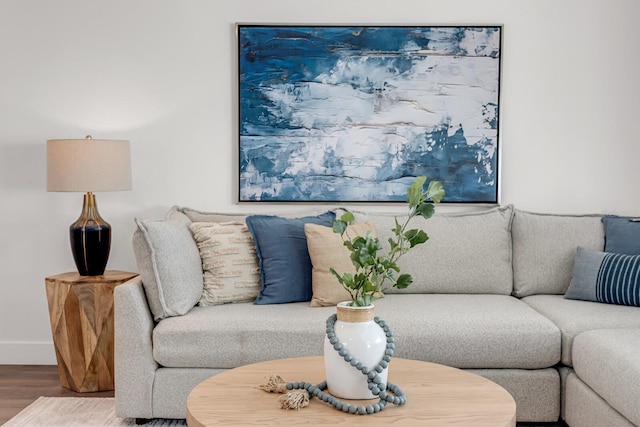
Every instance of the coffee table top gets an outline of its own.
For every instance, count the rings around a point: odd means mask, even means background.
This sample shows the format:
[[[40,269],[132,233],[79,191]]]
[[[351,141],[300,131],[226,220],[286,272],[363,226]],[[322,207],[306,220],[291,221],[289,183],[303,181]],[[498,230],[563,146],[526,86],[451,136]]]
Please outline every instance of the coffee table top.
[[[516,404],[511,395],[500,386],[484,378],[465,371],[433,363],[397,358],[393,358],[389,366],[389,381],[399,386],[407,397],[407,403],[402,406],[389,405],[381,412],[370,415],[345,414],[312,397],[308,407],[299,410],[282,410],[277,399],[282,395],[259,390],[258,385],[265,383],[269,374],[278,374],[287,382],[304,381],[316,384],[325,379],[323,356],[273,360],[239,367],[213,376],[196,386],[189,395],[187,401],[187,422],[190,427],[202,427],[222,424],[235,425],[311,424],[316,425],[335,425],[341,423],[375,425],[383,424],[404,425],[425,425],[516,426]],[[359,405],[373,401],[351,401]]]

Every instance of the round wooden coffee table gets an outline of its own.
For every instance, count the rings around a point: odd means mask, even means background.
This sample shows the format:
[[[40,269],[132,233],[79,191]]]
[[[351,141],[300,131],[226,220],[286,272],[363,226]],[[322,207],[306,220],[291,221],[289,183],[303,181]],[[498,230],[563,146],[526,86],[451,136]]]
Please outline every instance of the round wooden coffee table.
[[[389,370],[389,381],[399,386],[407,396],[407,403],[402,406],[389,405],[381,412],[370,415],[357,415],[345,414],[314,398],[307,407],[300,410],[281,410],[278,399],[281,395],[260,390],[257,386],[264,383],[270,374],[278,374],[287,382],[304,381],[316,384],[324,380],[324,359],[320,356],[274,360],[240,367],[215,375],[196,386],[189,395],[187,401],[187,422],[190,427],[202,427],[222,424],[237,425],[309,424],[316,425],[356,424],[377,425],[382,424],[431,426],[449,424],[475,426],[516,426],[516,405],[511,395],[500,386],[484,378],[462,370],[432,363],[396,358],[392,359]],[[370,401],[354,401],[358,404]]]

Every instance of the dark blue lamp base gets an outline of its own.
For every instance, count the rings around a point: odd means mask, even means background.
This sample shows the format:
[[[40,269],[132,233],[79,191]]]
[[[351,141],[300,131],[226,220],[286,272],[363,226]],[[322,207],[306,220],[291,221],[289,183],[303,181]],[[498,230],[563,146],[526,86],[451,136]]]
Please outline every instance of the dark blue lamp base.
[[[69,227],[71,248],[76,266],[80,275],[85,276],[96,276],[103,275],[106,268],[110,250],[111,234],[111,227],[99,214],[94,194],[89,192],[84,195],[83,209],[80,217]]]

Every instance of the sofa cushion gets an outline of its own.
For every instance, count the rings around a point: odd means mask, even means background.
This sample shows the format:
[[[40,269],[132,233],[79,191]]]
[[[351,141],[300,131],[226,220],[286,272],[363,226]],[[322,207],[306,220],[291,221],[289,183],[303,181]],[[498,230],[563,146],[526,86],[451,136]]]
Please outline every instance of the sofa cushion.
[[[640,329],[621,329],[619,330],[596,330],[582,333],[575,338],[573,346],[573,364],[576,375],[615,409],[636,425],[640,425],[640,380],[640,351]]]
[[[572,275],[573,264],[577,247],[581,246],[588,249],[602,251],[604,243],[604,228],[599,215],[558,215],[533,213],[515,209],[512,232],[513,238],[513,259],[514,295],[520,297],[538,294],[564,294],[568,288]]]
[[[604,216],[602,220],[605,230],[605,252],[619,253],[631,255],[640,255],[640,222],[636,219],[624,217],[612,216]]]
[[[143,220],[135,218],[137,227],[133,237],[134,252],[137,265],[154,319],[158,320],[172,316],[183,315],[196,305],[203,291],[203,278],[199,251],[189,229],[190,221],[186,219],[164,220]]]
[[[499,295],[452,295],[430,294],[399,295],[395,294],[376,301],[376,315],[388,321],[395,335],[397,357],[436,362],[463,368],[511,368],[536,369],[554,366],[560,359],[560,332],[550,321],[514,297]],[[322,355],[326,318],[335,312],[335,307],[310,308],[306,302],[288,304],[258,305],[242,303],[212,307],[196,307],[185,316],[163,319],[153,331],[154,357],[161,365],[169,367],[194,367],[231,368],[250,363],[279,358],[318,355]]]
[[[193,209],[186,207],[181,207],[175,206],[170,209],[180,212],[185,215],[193,222],[215,222],[244,221],[247,215],[242,213],[224,213],[206,212]]]
[[[201,256],[204,282],[203,292],[198,304],[203,306],[237,302],[247,302],[254,301],[259,293],[261,286],[258,263],[253,240],[244,221],[218,222],[194,222],[189,227],[196,241]]]
[[[573,270],[573,276],[566,294],[565,298],[600,302],[614,304],[640,306],[640,256],[634,255],[617,254],[605,252],[593,251],[578,247]]]
[[[406,289],[391,288],[385,293],[458,293],[479,294],[484,293],[510,295],[513,287],[513,281],[511,257],[511,229],[512,207],[508,206],[475,212],[455,213],[438,213],[428,220],[421,217],[414,217],[408,227],[423,229],[429,237],[428,242],[415,247],[401,258],[398,263],[402,273],[411,274],[415,282]],[[362,212],[354,212],[358,222],[374,219],[377,232],[384,249],[388,254],[389,248],[388,239],[394,237],[392,230],[395,226],[395,215],[387,214],[370,214]],[[399,221],[406,220],[406,216],[397,215]]]
[[[586,331],[597,329],[609,329],[640,328],[640,310],[636,307],[625,306],[567,299],[560,295],[534,295],[523,298],[522,301],[529,305],[549,319],[560,329],[562,336],[562,362],[568,366],[572,366],[572,347],[574,338],[579,334]]]
[[[249,214],[240,212],[234,213],[228,213],[210,212],[193,209],[188,207],[172,206],[168,212],[165,219],[171,219],[176,217],[185,216],[193,222],[218,222],[241,221],[245,221],[247,216],[256,213],[252,212]],[[326,212],[326,209],[306,209],[302,210],[283,212],[279,210],[277,213],[278,216],[286,218],[296,218],[308,216],[315,216]],[[342,208],[337,208],[335,212],[344,212]]]
[[[259,295],[255,300],[255,304],[273,304],[306,301],[310,301],[312,296],[311,277],[311,266],[304,229],[304,225],[308,223],[330,226],[335,218],[335,212],[326,212],[320,215],[297,218],[286,218],[278,216],[264,215],[251,215],[245,219],[254,241],[259,261],[260,273],[262,286]]]

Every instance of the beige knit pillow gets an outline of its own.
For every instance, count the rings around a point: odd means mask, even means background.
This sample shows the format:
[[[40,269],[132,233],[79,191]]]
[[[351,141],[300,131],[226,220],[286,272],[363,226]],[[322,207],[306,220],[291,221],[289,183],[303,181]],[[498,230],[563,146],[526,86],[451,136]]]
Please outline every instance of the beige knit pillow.
[[[349,294],[338,281],[336,277],[331,273],[330,268],[334,268],[340,275],[347,272],[355,273],[355,268],[350,259],[350,251],[344,246],[340,235],[333,232],[332,228],[314,224],[305,224],[304,229],[310,258],[312,265],[312,297],[310,307],[331,306],[343,301],[352,300]],[[351,238],[358,236],[365,236],[368,230],[376,236],[375,224],[371,221],[363,223],[352,224],[347,228],[347,232]]]
[[[190,229],[197,243],[202,261],[204,283],[203,292],[198,304],[202,306],[207,306],[238,302],[249,302],[255,300],[261,288],[258,261],[253,240],[244,222],[237,222],[233,221],[220,223],[210,222],[195,222],[190,225]]]

